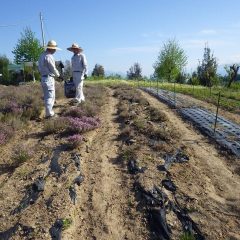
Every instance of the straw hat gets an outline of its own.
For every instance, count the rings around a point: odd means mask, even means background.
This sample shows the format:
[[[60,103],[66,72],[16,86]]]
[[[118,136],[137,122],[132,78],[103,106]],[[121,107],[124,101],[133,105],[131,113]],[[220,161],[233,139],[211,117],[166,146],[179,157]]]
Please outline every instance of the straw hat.
[[[56,41],[52,40],[50,40],[47,45],[48,46],[45,46],[46,49],[50,49],[61,50],[61,49],[57,47],[57,45]]]
[[[84,50],[82,48],[77,45],[79,44],[73,43],[71,47],[70,47],[66,49],[73,52],[73,50],[78,49],[80,52]]]

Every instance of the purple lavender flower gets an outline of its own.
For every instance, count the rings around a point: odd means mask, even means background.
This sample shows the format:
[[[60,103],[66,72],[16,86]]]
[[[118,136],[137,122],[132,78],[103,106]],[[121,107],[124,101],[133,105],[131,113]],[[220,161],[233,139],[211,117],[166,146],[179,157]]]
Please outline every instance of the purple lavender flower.
[[[100,126],[100,120],[98,118],[86,117],[78,118],[74,118],[68,117],[67,120],[68,118],[69,125],[68,129],[72,132],[77,132],[79,133],[88,131],[96,128]]]
[[[83,139],[83,137],[79,134],[75,134],[71,136],[70,136],[67,138],[66,139],[68,142],[70,148],[75,148],[79,146]]]
[[[83,138],[80,134],[75,134],[73,135],[68,137],[66,140],[70,142],[80,142],[84,139]]]

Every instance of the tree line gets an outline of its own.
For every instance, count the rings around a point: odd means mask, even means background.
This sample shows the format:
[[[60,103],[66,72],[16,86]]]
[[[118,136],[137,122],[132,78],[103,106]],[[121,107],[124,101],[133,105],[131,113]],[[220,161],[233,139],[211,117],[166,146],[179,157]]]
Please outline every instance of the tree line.
[[[155,63],[153,64],[154,72],[150,80],[158,80],[170,82],[185,83],[196,85],[201,85],[210,87],[219,84],[219,81],[226,82],[226,86],[230,87],[232,83],[239,79],[240,77],[238,73],[240,65],[235,63],[235,64],[229,66],[225,66],[225,68],[227,75],[223,77],[217,74],[218,63],[211,50],[207,44],[204,48],[203,59],[199,63],[197,68],[192,74],[186,73],[185,68],[188,62],[186,53],[175,39],[171,39],[164,43]],[[5,84],[15,84],[24,79],[24,81],[29,81],[33,79],[34,72],[36,80],[40,80],[40,77],[38,73],[36,63],[41,53],[44,49],[41,45],[39,40],[35,37],[35,33],[27,26],[21,34],[21,36],[12,52],[14,56],[14,63],[18,64],[26,62],[33,62],[32,68],[24,67],[24,72],[17,73],[13,71],[8,71],[9,60],[5,55],[0,55],[0,79],[0,83]],[[126,75],[128,80],[141,80],[146,77],[142,77],[142,69],[139,63],[134,63],[128,70]],[[106,78],[104,68],[101,64],[96,64],[90,76],[95,79]],[[70,61],[66,61],[64,65],[64,78],[69,79],[71,75],[71,66]],[[121,79],[122,77],[118,74],[112,74],[109,78]]]

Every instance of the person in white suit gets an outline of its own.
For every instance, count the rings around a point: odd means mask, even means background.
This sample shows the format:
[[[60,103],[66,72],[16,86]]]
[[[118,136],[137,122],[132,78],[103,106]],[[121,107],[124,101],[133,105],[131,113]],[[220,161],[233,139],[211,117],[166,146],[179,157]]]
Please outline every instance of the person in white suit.
[[[86,57],[83,53],[82,54],[83,50],[78,44],[74,43],[73,43],[71,47],[70,47],[66,49],[70,51],[74,54],[71,59],[72,73],[73,81],[76,89],[76,93],[75,97],[74,102],[78,104],[85,100],[85,98],[83,92],[83,81],[87,76],[87,62]]]
[[[57,50],[61,50],[61,49],[57,47],[57,43],[53,40],[50,40],[45,48],[47,49],[40,55],[38,62],[38,68],[41,75],[41,83],[44,95],[45,110],[46,114],[46,118],[53,117],[54,115],[53,107],[55,102],[55,82],[54,78],[56,77],[60,77],[59,71],[58,71],[56,67],[55,62],[53,55],[56,51]]]

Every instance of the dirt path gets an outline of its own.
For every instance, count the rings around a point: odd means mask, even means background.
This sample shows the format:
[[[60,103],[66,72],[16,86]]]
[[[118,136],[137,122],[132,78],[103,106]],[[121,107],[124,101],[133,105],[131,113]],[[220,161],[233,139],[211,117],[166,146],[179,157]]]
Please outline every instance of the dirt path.
[[[172,124],[177,127],[181,135],[181,141],[191,149],[193,157],[191,158],[189,169],[183,169],[179,166],[173,169],[173,174],[175,181],[182,192],[196,200],[196,203],[194,207],[198,208],[197,212],[192,212],[192,217],[197,220],[205,233],[215,237],[214,239],[235,239],[240,239],[239,231],[240,227],[240,178],[239,174],[235,174],[234,170],[239,169],[239,165],[237,161],[233,162],[222,156],[219,153],[213,145],[202,135],[197,132],[190,124],[183,122],[180,118],[174,111],[145,92],[142,93],[149,103],[162,111],[166,114]]]
[[[142,232],[146,231],[142,224],[141,216],[131,207],[134,202],[134,194],[131,190],[131,184],[126,175],[124,169],[120,169],[115,163],[117,160],[119,147],[121,143],[118,139],[119,131],[119,125],[117,122],[116,108],[117,100],[112,97],[112,91],[109,91],[110,98],[102,113],[102,124],[101,128],[90,136],[87,145],[87,152],[82,146],[82,171],[85,177],[85,180],[79,192],[80,199],[76,209],[75,223],[73,228],[68,231],[73,232],[72,239],[135,239],[136,234],[139,236],[138,239],[146,239]],[[64,239],[70,239],[67,231]]]

